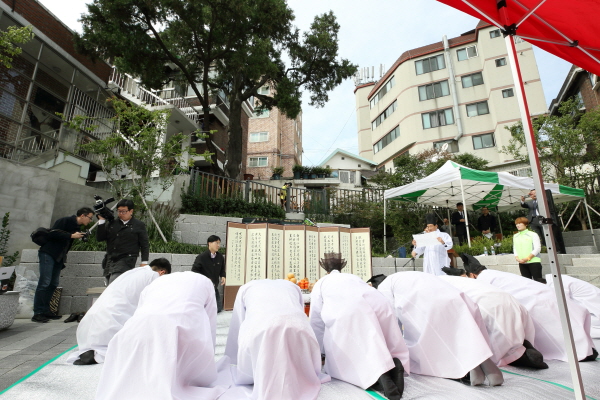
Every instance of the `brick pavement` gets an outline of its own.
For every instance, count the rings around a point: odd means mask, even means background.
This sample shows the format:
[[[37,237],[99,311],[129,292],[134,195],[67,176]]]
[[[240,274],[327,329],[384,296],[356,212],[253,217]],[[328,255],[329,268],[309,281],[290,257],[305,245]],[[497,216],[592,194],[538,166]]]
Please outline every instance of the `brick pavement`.
[[[42,324],[23,319],[17,319],[12,326],[5,330],[0,331],[0,391],[5,389],[46,362],[76,345],[76,335],[77,323],[64,323],[62,319]]]

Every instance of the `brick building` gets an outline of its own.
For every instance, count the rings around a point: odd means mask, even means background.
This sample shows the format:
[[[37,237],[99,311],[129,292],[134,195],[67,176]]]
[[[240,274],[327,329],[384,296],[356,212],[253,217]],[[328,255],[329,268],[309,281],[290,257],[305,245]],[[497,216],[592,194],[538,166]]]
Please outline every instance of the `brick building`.
[[[600,104],[600,80],[598,76],[574,65],[573,64],[556,98],[552,100],[549,110],[551,115],[557,115],[560,104],[564,101],[574,96],[578,97],[586,110],[597,108]]]
[[[274,107],[271,111],[255,112],[248,122],[248,136],[245,142],[247,146],[247,153],[245,165],[245,174],[253,174],[253,179],[268,180],[272,176],[272,167],[284,167],[283,177],[289,177],[293,175],[292,168],[294,164],[302,165],[302,113],[296,119],[290,119]],[[269,86],[260,89],[261,94],[269,95]]]

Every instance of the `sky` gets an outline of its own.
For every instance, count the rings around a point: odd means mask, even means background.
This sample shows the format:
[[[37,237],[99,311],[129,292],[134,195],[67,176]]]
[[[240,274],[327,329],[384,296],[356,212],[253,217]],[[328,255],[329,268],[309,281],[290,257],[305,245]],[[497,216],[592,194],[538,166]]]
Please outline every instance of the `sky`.
[[[345,58],[362,68],[374,66],[377,74],[380,63],[389,69],[404,51],[440,41],[445,34],[449,38],[455,37],[476,27],[478,20],[450,7],[433,0],[288,0],[289,6],[294,10],[296,26],[302,31],[308,30],[315,16],[333,10],[341,27],[338,36],[340,57]],[[303,97],[303,165],[318,165],[337,147],[358,155],[357,123],[355,109],[354,82],[349,78],[330,93],[328,103],[322,108],[308,106],[309,95]],[[534,46],[534,50],[547,105],[555,98],[566,77],[571,64]],[[80,31],[79,16],[87,11],[84,0],[38,0],[65,24],[75,31]]]

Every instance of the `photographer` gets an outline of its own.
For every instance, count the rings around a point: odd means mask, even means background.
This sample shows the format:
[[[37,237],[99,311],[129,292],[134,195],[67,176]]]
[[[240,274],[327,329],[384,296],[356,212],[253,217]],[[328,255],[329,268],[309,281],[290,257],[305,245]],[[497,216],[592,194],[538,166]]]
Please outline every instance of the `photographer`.
[[[71,247],[73,240],[82,238],[85,234],[79,230],[82,225],[86,225],[91,222],[94,214],[92,209],[85,207],[78,210],[76,215],[61,218],[56,221],[49,232],[46,237],[47,242],[39,248],[39,263],[40,275],[34,298],[34,315],[31,321],[43,323],[47,322],[51,319],[60,319],[61,317],[50,313],[50,301],[53,293],[59,283],[60,273],[65,266],[66,256]]]
[[[111,283],[123,273],[134,268],[138,255],[141,250],[141,266],[147,265],[149,257],[149,240],[145,225],[142,221],[133,218],[134,204],[132,200],[124,199],[117,203],[118,218],[108,222],[100,215],[98,215],[99,223],[96,237],[99,242],[103,241],[107,241],[107,253],[103,261],[102,266],[104,270],[104,275],[107,286]]]

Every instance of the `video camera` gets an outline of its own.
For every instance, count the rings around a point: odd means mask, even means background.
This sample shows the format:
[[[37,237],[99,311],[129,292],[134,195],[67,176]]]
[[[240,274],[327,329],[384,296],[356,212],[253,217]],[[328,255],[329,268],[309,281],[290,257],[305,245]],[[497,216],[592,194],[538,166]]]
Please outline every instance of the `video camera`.
[[[95,214],[100,216],[110,222],[115,219],[113,211],[106,206],[116,200],[111,197],[105,201],[98,195],[94,195],[95,203],[93,207]],[[87,235],[86,238],[87,240]]]

